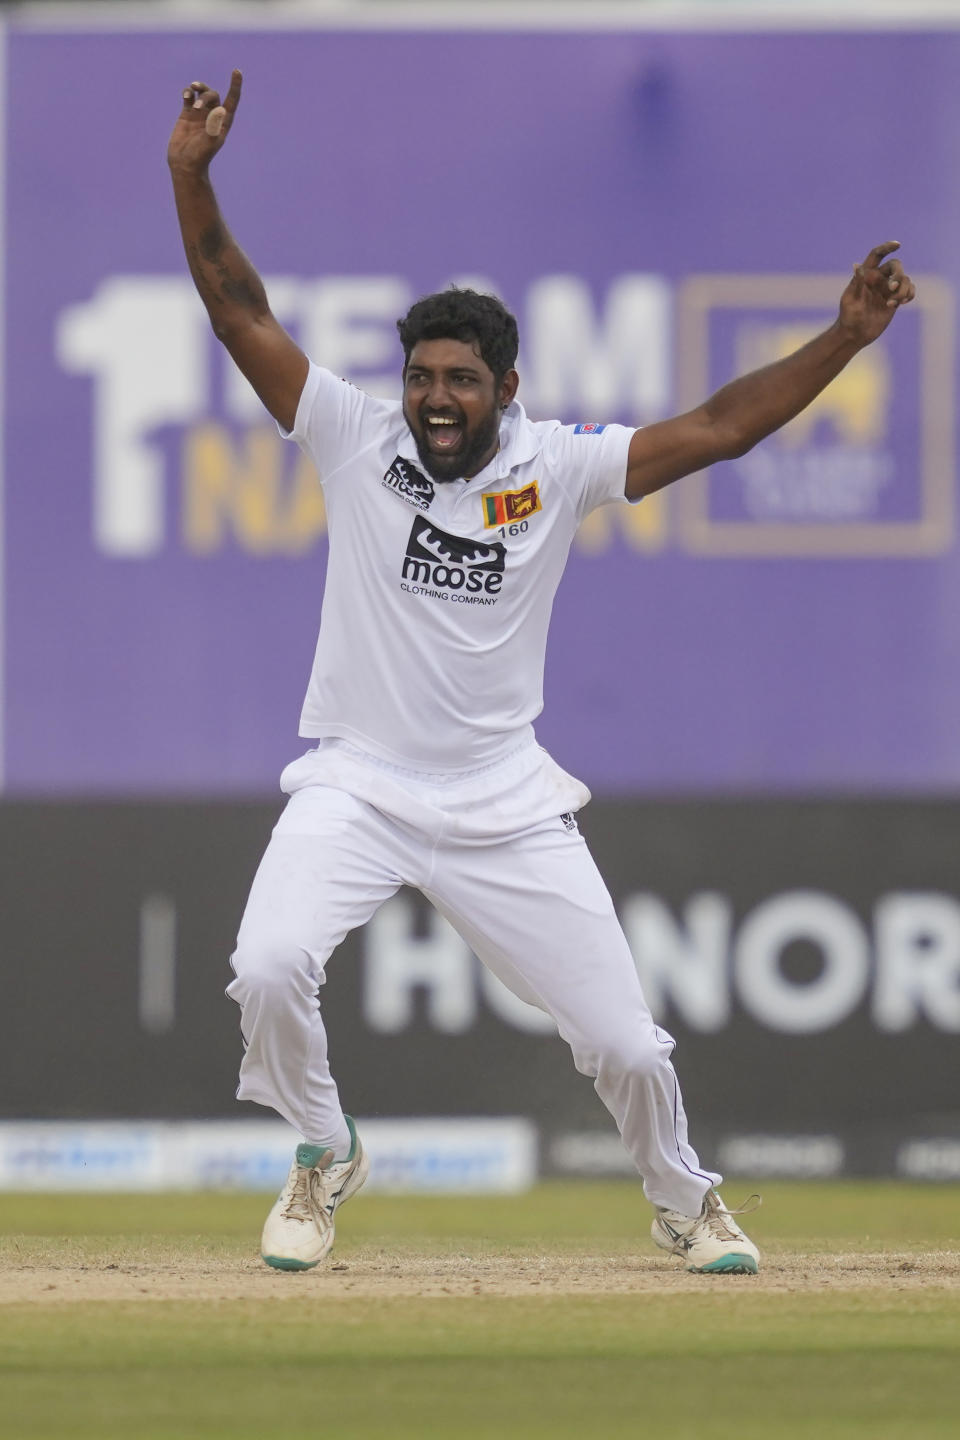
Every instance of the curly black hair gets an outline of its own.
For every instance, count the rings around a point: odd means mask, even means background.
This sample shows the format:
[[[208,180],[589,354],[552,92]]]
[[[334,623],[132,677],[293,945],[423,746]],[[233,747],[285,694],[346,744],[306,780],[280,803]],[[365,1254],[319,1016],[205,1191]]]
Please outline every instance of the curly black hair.
[[[518,329],[516,319],[496,296],[453,286],[446,290],[426,296],[417,301],[397,324],[406,366],[415,345],[421,340],[454,339],[477,345],[483,360],[498,382],[515,366],[518,350]]]

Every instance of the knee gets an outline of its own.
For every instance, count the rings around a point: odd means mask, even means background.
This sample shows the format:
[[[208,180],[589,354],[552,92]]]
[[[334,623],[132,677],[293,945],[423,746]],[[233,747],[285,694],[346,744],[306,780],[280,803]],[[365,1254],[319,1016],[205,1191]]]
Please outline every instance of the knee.
[[[648,1079],[659,1073],[669,1062],[673,1047],[672,1039],[651,1025],[641,1025],[624,1029],[606,1037],[598,1055],[598,1073],[603,1072],[611,1078],[630,1078]]]
[[[276,936],[256,939],[241,936],[230,962],[236,977],[228,988],[228,993],[242,1004],[256,997],[265,997],[294,990],[315,993],[318,982],[309,952],[291,937]]]

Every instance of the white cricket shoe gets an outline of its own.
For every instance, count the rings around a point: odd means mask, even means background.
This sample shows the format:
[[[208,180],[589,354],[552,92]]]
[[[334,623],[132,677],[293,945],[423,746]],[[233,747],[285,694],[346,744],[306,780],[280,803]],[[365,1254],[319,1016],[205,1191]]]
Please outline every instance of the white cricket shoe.
[[[358,1191],[367,1178],[369,1162],[350,1116],[346,1120],[352,1140],[350,1153],[343,1162],[334,1162],[334,1150],[303,1144],[299,1146],[286,1182],[264,1225],[261,1243],[262,1259],[272,1267],[285,1270],[303,1270],[315,1267],[330,1251],[334,1240],[334,1212],[339,1205]]]
[[[658,1246],[684,1258],[689,1271],[700,1273],[715,1273],[756,1274],[759,1268],[759,1251],[734,1221],[733,1215],[757,1208],[751,1204],[732,1212],[725,1207],[718,1192],[710,1189],[707,1193],[699,1216],[691,1217],[659,1207],[651,1228],[652,1237]]]

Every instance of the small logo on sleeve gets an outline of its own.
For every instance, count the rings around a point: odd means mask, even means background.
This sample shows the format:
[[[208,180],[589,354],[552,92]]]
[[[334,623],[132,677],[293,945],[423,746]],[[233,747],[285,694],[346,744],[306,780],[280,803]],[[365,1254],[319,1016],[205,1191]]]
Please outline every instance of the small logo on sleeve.
[[[520,490],[515,491],[483,494],[482,499],[485,528],[491,528],[520,521],[542,509],[537,481]]]
[[[594,422],[584,422],[575,425],[573,433],[576,435],[586,434],[595,435],[602,434],[606,427],[605,424]]]

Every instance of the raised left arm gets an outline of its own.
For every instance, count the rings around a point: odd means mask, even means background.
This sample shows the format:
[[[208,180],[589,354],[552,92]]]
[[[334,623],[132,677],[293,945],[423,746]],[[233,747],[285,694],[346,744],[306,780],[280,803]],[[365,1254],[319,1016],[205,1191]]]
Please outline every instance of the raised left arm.
[[[897,241],[876,246],[855,271],[841,298],[838,317],[833,325],[788,357],[727,384],[694,410],[636,431],[629,447],[625,494],[636,500],[710,464],[742,455],[805,408],[862,348],[882,335],[897,309],[914,298],[915,288],[898,260],[885,258],[900,247]]]

